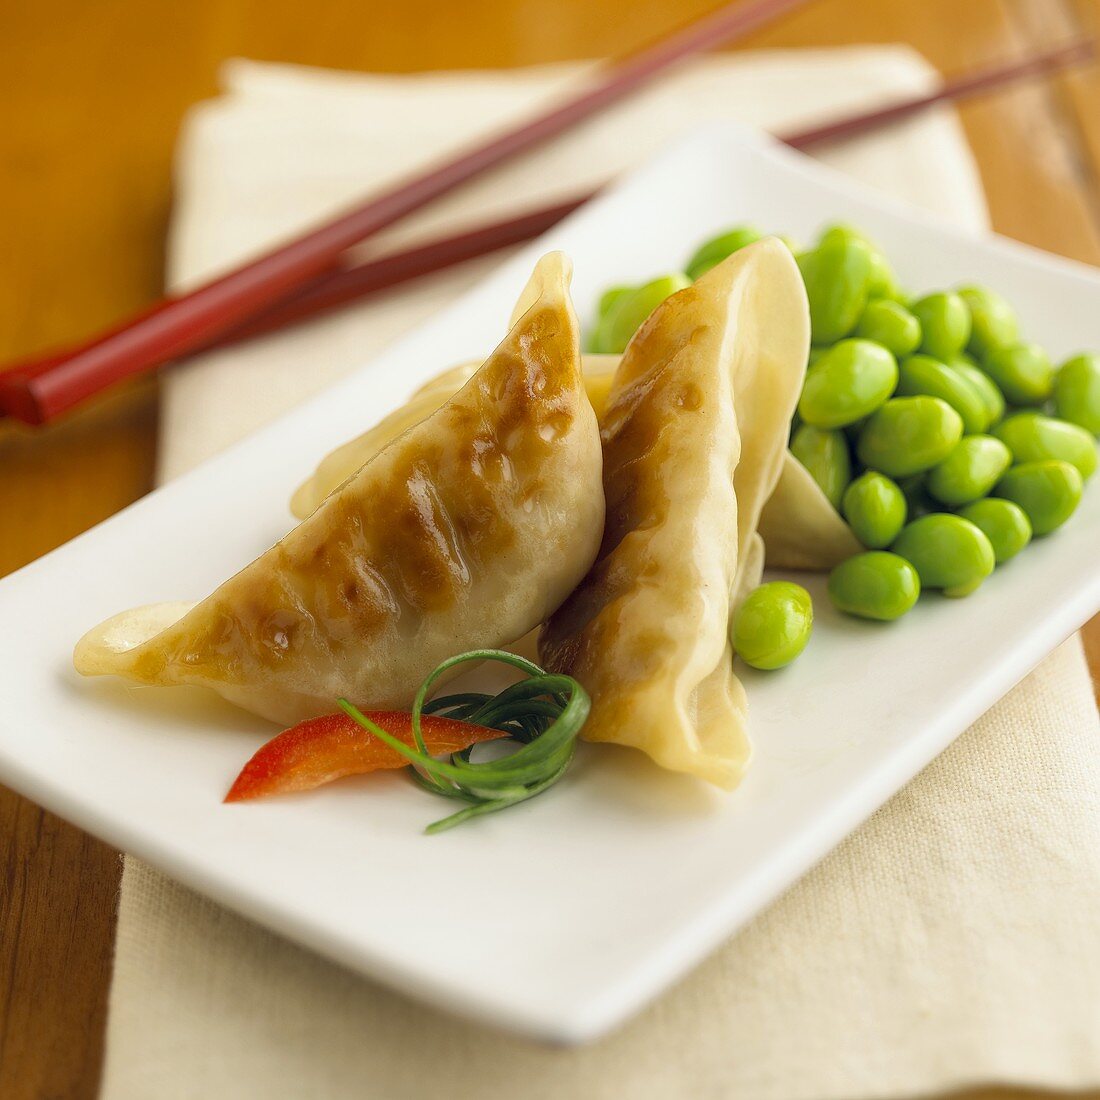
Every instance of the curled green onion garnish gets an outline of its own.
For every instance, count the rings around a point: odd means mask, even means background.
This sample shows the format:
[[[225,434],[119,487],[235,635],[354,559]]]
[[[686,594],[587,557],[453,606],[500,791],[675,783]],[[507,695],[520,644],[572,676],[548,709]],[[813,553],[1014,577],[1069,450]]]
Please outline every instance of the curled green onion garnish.
[[[439,833],[474,817],[511,807],[546,790],[564,774],[573,756],[576,739],[588,716],[591,700],[576,679],[565,675],[550,674],[531,661],[503,650],[474,650],[445,660],[423,681],[412,706],[411,721],[416,747],[409,746],[379,727],[343,697],[338,700],[339,707],[359,725],[409,760],[418,783],[433,793],[470,803],[467,807],[426,827],[428,833]],[[471,761],[472,747],[450,755],[449,760],[438,760],[427,751],[420,726],[423,713],[443,716],[500,730],[521,747],[501,759],[481,762]],[[518,668],[528,675],[497,694],[461,693],[426,701],[433,684],[450,669],[465,662],[493,660]]]

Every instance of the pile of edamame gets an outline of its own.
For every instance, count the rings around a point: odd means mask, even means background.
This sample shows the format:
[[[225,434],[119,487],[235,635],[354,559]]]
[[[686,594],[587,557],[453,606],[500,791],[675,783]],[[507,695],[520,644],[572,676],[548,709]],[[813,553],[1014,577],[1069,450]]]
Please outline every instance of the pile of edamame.
[[[793,424],[789,447],[867,549],[834,567],[827,584],[831,600],[842,612],[868,619],[891,622],[911,610],[923,589],[938,589],[949,598],[970,595],[999,566],[1023,550],[1034,537],[1049,535],[1072,515],[1097,464],[1095,436],[1100,435],[1100,352],[1078,353],[1056,368],[1043,348],[1023,338],[1015,311],[1003,297],[987,287],[967,286],[911,298],[903,292],[885,255],[867,236],[847,225],[827,227],[811,249],[795,253],[809,299],[812,341],[806,378]],[[701,244],[683,269],[635,287],[619,286],[605,292],[588,346],[592,352],[621,353],[640,324],[666,298],[763,234],[751,226],[737,226]],[[744,601],[732,629],[734,649],[747,664],[764,669],[781,668],[803,652],[812,628],[813,612],[808,592],[788,581],[763,584]]]

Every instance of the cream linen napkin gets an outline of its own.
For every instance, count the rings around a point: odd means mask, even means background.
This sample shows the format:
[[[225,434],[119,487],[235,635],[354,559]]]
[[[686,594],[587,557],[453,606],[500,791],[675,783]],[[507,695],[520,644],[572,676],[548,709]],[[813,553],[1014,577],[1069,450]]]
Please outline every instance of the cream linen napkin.
[[[684,982],[618,1033],[584,1050],[551,1050],[485,1030],[411,1003],[237,917],[130,859],[123,880],[104,1087],[107,1100],[146,1098],[423,1097],[740,1098],[779,1100],[913,1096],[991,1080],[1070,1088],[1100,1084],[1100,769],[1097,716],[1078,640],[1068,642],[804,880]],[[227,69],[227,94],[192,115],[182,146],[172,271],[176,284],[199,278],[381,181],[516,113],[577,74],[573,66],[515,72],[364,77],[237,63]],[[710,59],[440,207],[401,235],[574,190],[630,165],[679,132],[713,118],[732,117],[778,130],[929,85],[934,74],[906,49],[872,48]],[[339,376],[474,281],[492,260],[455,271],[300,330],[196,362],[166,379],[161,475],[172,477]],[[953,115],[938,112],[824,154],[836,167],[972,227],[986,218],[977,177]]]

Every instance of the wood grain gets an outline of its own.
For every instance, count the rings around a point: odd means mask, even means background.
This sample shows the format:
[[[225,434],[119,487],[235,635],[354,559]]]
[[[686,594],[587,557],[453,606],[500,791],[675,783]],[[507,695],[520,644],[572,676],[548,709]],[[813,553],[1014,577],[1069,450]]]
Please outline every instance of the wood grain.
[[[234,55],[343,68],[385,71],[515,65],[608,54],[631,48],[713,5],[710,0],[472,0],[463,5],[427,0],[385,5],[316,0],[305,9],[295,0],[190,0],[185,5],[145,0],[53,0],[47,4],[0,4],[0,211],[0,360],[77,338],[155,296],[160,289],[171,189],[171,155],[180,120],[188,105],[216,91],[218,64]],[[99,1066],[118,870],[117,854],[9,792],[0,791],[0,841],[4,870],[0,908],[0,1093],[7,1100],[94,1097]],[[1100,68],[1002,93],[960,111],[981,169],[995,226],[1011,236],[1092,263],[1100,263]],[[152,484],[156,423],[156,384],[148,381],[127,388],[41,433],[0,425],[0,575],[18,567],[141,496]],[[905,41],[946,72],[958,72],[1056,41],[1081,26],[1100,32],[1100,0],[818,0],[801,13],[749,39],[748,48]],[[1087,633],[1092,669],[1100,671],[1100,628]],[[1001,1091],[980,1096],[1007,1100],[1033,1094]]]

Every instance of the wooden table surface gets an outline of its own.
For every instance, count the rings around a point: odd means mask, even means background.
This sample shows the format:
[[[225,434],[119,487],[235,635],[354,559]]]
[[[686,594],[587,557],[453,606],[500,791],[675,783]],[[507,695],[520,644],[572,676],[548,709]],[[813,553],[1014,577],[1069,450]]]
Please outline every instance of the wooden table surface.
[[[382,5],[336,0],[189,0],[181,5],[156,0],[0,4],[0,361],[79,337],[150,300],[161,288],[165,232],[171,205],[171,157],[178,124],[189,104],[216,92],[218,63],[237,55],[367,71],[506,66],[615,53],[635,45],[712,6],[712,0],[416,0]],[[0,842],[4,871],[0,897],[0,1095],[7,1099],[94,1097],[99,1073],[120,865],[119,853],[0,787]],[[995,228],[1003,234],[1084,261],[1100,265],[1100,68],[1094,66],[1049,82],[1035,83],[968,104],[961,112],[984,179]],[[34,432],[0,424],[0,575],[10,572],[128,504],[151,488],[157,432],[157,388],[153,381],[130,385],[49,430]],[[902,41],[912,44],[945,73],[955,73],[1061,40],[1084,27],[1100,34],[1100,0],[820,0],[746,43],[746,48]],[[1087,633],[1091,668],[1100,672],[1100,631],[1094,621]],[[1001,1090],[982,1097],[1025,1095]]]

